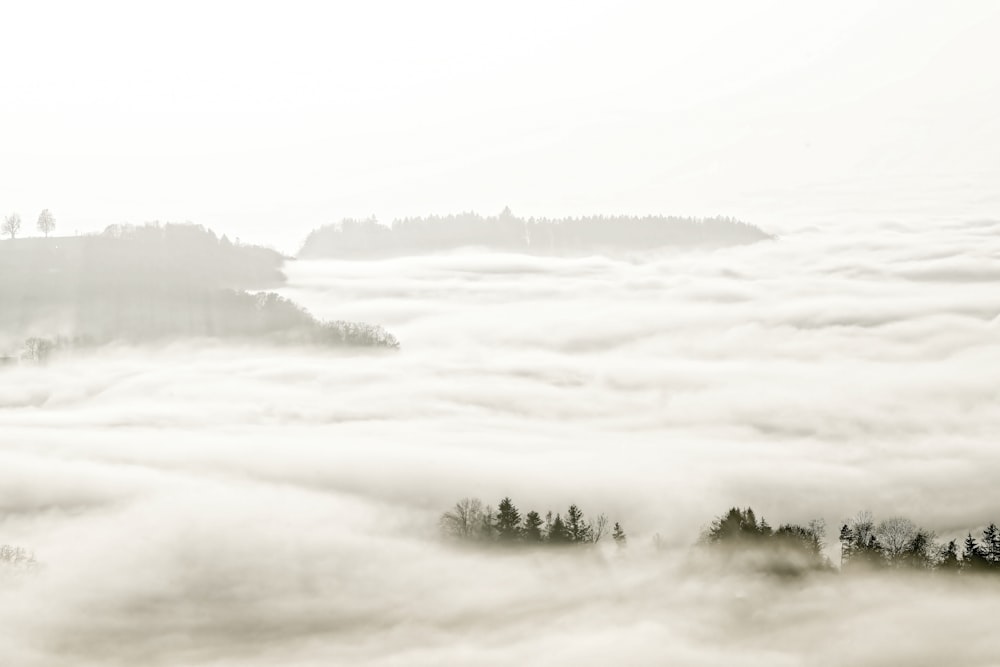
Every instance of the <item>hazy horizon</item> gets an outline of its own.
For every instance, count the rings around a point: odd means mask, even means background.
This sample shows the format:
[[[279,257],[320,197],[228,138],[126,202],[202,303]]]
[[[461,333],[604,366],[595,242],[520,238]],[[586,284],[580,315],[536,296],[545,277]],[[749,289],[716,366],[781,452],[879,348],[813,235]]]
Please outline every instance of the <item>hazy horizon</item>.
[[[467,211],[494,214],[507,205],[524,218],[602,214],[730,215],[779,233],[819,223],[868,224],[890,221],[929,224],[996,216],[1000,94],[990,63],[1000,62],[1000,6],[975,0],[955,5],[928,2],[838,3],[761,2],[508,4],[500,11],[473,8],[464,3],[286,4],[278,7],[222,3],[173,3],[169,10],[142,10],[129,3],[23,3],[5,8],[0,60],[17,65],[0,70],[0,147],[0,213],[19,212],[30,225],[43,207],[55,212],[59,234],[96,231],[111,223],[190,222],[293,253],[311,229],[346,218],[393,218]]]

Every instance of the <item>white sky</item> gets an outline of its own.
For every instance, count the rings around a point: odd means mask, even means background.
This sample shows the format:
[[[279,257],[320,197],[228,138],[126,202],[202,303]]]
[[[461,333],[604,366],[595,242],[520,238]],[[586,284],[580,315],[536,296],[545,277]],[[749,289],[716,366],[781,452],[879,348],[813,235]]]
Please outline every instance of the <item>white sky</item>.
[[[509,204],[520,215],[554,215],[611,212],[734,215],[777,230],[818,222],[899,219],[923,221],[993,215],[1000,209],[1000,2],[505,2],[492,7],[471,2],[287,2],[57,3],[0,1],[0,213],[19,212],[31,229],[41,207],[53,210],[61,233],[96,230],[116,221],[187,220],[293,252],[310,228],[348,216],[392,217],[473,209],[490,214]]]

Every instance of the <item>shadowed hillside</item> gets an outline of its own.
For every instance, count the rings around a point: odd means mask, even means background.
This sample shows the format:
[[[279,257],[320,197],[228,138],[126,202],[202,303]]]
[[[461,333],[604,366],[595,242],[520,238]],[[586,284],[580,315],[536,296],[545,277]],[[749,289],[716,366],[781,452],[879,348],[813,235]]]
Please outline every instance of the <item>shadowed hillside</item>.
[[[60,344],[97,344],[114,340],[137,342],[189,336],[267,339],[279,342],[397,346],[395,339],[377,326],[344,322],[321,322],[289,300],[269,292],[248,293],[284,284],[281,254],[263,247],[235,244],[198,225],[156,223],[138,227],[114,225],[101,234],[81,237],[4,241],[0,246],[0,352],[15,353],[22,341],[31,340],[26,353],[34,358]]]

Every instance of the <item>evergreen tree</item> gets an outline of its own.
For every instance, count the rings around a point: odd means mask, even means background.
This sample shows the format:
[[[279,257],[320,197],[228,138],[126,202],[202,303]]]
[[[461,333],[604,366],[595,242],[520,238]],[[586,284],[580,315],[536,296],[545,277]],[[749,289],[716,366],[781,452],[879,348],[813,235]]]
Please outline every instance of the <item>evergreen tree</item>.
[[[962,556],[962,570],[974,572],[983,570],[988,564],[985,558],[982,550],[970,532],[964,542],[964,548]]]
[[[991,523],[983,532],[981,550],[986,561],[993,567],[1000,567],[1000,531],[995,523]]]
[[[612,537],[615,542],[619,547],[623,547],[626,545],[627,539],[626,535],[621,526],[619,522],[616,522],[613,528]]]
[[[938,565],[938,569],[945,572],[957,572],[960,568],[960,562],[958,558],[957,548],[957,544],[955,540],[950,540],[947,545],[940,550],[940,560]]]
[[[525,541],[532,543],[537,543],[542,541],[544,536],[541,529],[543,522],[539,514],[535,511],[528,511],[524,518],[524,526],[522,531]]]
[[[936,550],[932,535],[925,530],[919,529],[906,545],[902,553],[900,554],[899,561],[902,566],[918,569],[929,569],[933,567],[934,563],[934,554]]]
[[[547,533],[547,541],[551,544],[561,545],[570,543],[571,539],[566,525],[559,514],[556,514],[549,527]]]
[[[566,530],[570,541],[576,543],[588,542],[592,541],[592,528],[585,520],[582,512],[574,503],[568,508],[566,523]]]
[[[847,524],[844,524],[840,531],[839,540],[841,544],[841,566],[843,567],[850,561],[854,548],[854,533]]]
[[[520,525],[521,521],[521,515],[509,497],[505,497],[500,501],[493,526],[496,532],[497,539],[502,542],[512,542],[520,537],[521,533]]]

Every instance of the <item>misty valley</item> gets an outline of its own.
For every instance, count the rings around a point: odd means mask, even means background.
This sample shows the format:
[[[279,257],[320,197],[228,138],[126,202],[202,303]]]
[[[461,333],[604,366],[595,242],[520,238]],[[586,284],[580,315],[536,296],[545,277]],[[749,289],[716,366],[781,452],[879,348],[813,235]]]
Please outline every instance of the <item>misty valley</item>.
[[[998,657],[990,638],[1000,605],[1000,497],[996,368],[1000,366],[1000,223],[978,220],[918,229],[893,222],[862,227],[815,226],[779,235],[731,218],[601,216],[524,220],[506,209],[499,214],[346,221],[312,231],[294,257],[189,224],[112,225],[100,233],[0,240],[0,665],[169,665],[712,664],[992,664]]]

